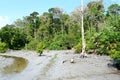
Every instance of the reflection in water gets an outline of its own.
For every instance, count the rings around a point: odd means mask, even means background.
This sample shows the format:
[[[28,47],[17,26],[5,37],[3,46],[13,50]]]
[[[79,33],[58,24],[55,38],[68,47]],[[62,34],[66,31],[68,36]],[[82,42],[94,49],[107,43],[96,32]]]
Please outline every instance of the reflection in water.
[[[14,62],[9,65],[4,66],[2,72],[0,72],[0,73],[5,74],[19,73],[20,72],[27,66],[28,62],[26,59],[19,57],[9,56],[5,55],[1,55],[2,57],[3,58],[8,59],[8,60],[12,58],[13,59],[15,59],[12,61]],[[4,60],[3,59],[3,61],[4,61]],[[1,65],[1,64],[0,63],[0,65]]]

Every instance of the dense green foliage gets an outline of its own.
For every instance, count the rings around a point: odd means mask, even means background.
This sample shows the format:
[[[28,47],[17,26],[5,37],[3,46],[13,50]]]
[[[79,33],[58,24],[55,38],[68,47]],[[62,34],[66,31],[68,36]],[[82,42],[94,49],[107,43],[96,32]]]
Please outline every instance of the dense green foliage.
[[[7,25],[1,29],[0,33],[1,41],[6,43],[10,49],[16,49],[14,50],[22,49],[25,45],[26,41],[27,41],[25,32],[21,29],[17,28],[14,28],[14,26],[11,26]]]
[[[3,42],[0,42],[0,53],[2,53],[6,52],[6,51],[8,48],[7,44]]]
[[[79,11],[81,8],[79,7],[73,11],[71,15],[67,14],[65,14],[61,8],[51,8],[47,11],[49,12],[45,12],[41,15],[40,16],[38,12],[34,12],[27,16],[23,17],[23,20],[19,19],[16,20],[13,24],[14,25],[7,25],[0,29],[0,36],[1,42],[3,42],[7,44],[10,49],[24,49],[35,50],[39,53],[41,54],[43,51],[43,49],[55,50],[70,49],[74,48],[76,52],[81,52],[82,48],[81,28],[81,17]],[[113,59],[120,58],[120,11],[120,5],[116,4],[113,4],[109,6],[107,12],[105,12],[104,6],[101,0],[97,1],[93,1],[88,3],[84,10],[83,15],[84,13],[84,26],[85,32],[86,48],[86,52],[89,53],[94,53],[103,55],[104,54],[111,55],[111,56]]]
[[[80,53],[82,50],[82,40],[80,40],[78,44],[75,46],[74,45],[75,52]]]
[[[26,45],[26,48],[29,50],[36,50],[38,42],[37,43],[34,39],[30,41],[29,44]]]
[[[40,41],[37,45],[36,50],[37,54],[38,52],[41,57],[42,52],[43,54],[44,44],[41,42]]]

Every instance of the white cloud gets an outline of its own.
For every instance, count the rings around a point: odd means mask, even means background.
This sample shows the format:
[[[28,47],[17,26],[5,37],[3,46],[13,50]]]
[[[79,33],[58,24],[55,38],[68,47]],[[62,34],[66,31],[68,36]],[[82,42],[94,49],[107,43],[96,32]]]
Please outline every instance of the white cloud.
[[[7,16],[0,16],[0,28],[4,26],[5,26],[5,25],[10,23],[10,18]]]

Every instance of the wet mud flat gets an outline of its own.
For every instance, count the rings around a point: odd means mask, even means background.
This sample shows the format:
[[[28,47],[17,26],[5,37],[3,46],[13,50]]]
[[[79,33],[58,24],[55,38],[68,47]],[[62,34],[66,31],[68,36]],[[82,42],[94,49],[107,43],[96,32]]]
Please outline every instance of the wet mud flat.
[[[110,61],[111,60],[109,56],[101,56],[92,54],[87,57],[89,58],[81,58],[80,59],[79,54],[74,54],[74,52],[70,50],[66,50],[58,51],[52,50],[54,51],[44,51],[43,56],[39,56],[33,51],[13,51],[5,53],[7,55],[15,56],[24,58],[29,61],[26,67],[23,71],[20,72],[15,74],[11,74],[3,76],[0,76],[0,80],[120,80],[120,71],[117,70],[117,69],[110,67],[110,69],[107,65]],[[74,58],[75,63],[70,63],[70,59],[73,58]],[[12,58],[11,61],[12,63]],[[64,60],[64,64],[63,62]]]
[[[118,71],[117,69],[110,67],[110,69],[107,65],[110,61],[110,57],[108,56],[103,56],[93,55],[93,54],[88,56],[88,58],[79,58],[79,54],[65,54],[64,52],[61,54],[59,54],[57,59],[54,65],[49,71],[47,74],[47,78],[46,76],[45,80],[49,79],[50,80],[120,80],[120,71]],[[76,63],[70,63],[70,59],[73,58],[74,58],[75,62]],[[62,63],[61,61],[63,61],[63,60],[67,62]]]
[[[0,66],[1,64],[0,68],[0,72],[2,75],[13,74],[14,73],[18,73],[22,71],[23,69],[24,71],[24,69],[27,65],[28,61],[25,59],[21,57],[10,56],[4,55],[0,55]]]

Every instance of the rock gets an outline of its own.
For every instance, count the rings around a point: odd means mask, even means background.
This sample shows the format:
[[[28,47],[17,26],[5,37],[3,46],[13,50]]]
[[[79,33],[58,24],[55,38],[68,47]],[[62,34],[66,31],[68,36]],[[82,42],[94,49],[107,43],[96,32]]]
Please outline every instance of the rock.
[[[65,60],[61,63],[64,63],[68,60]]]
[[[73,58],[69,61],[72,63],[75,63],[74,59]]]
[[[108,67],[114,67],[118,69],[119,71],[120,69],[120,59],[115,59],[110,63],[108,63]]]

